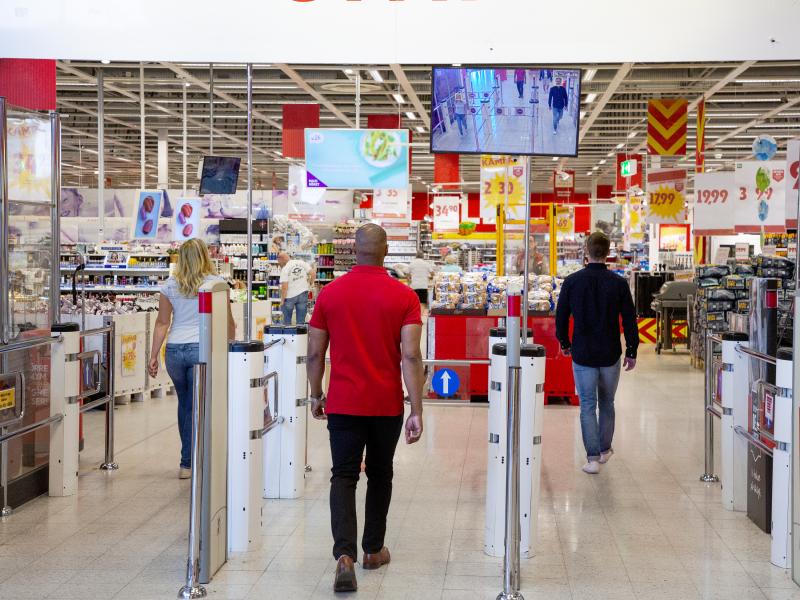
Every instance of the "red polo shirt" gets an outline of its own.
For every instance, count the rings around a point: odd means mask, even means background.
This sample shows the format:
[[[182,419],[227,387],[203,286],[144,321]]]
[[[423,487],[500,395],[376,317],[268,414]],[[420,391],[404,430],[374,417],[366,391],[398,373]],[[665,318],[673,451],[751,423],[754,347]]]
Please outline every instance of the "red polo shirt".
[[[355,266],[351,272],[326,285],[317,299],[310,323],[311,327],[327,331],[330,338],[331,370],[326,412],[330,414],[342,414],[362,416],[398,416],[404,412],[401,373],[401,327],[411,324],[422,324],[419,298],[409,287],[392,278],[382,266]]]

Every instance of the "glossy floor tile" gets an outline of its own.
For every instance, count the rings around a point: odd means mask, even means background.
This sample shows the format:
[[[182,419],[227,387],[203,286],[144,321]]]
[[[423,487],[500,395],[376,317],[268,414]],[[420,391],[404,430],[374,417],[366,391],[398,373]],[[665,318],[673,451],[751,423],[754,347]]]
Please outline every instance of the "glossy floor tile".
[[[617,403],[616,454],[597,477],[579,472],[584,459],[576,408],[562,406],[546,407],[541,498],[537,521],[536,557],[522,561],[522,590],[527,599],[601,600],[800,599],[800,592],[786,572],[769,565],[769,539],[743,515],[721,510],[719,486],[707,486],[697,481],[703,467],[702,372],[690,369],[686,355],[657,356],[646,346],[636,371],[622,376]],[[80,492],[72,498],[40,498],[19,509],[0,528],[0,599],[174,599],[184,576],[187,539],[189,482],[177,480],[178,454],[175,398],[170,397],[117,407],[117,473],[104,473],[95,469],[102,457],[102,413],[86,415],[87,446],[81,457]],[[423,442],[399,448],[387,543],[394,555],[391,565],[373,573],[358,569],[359,592],[351,598],[379,600],[493,600],[501,590],[501,561],[483,554],[483,540],[487,425],[485,408],[429,408]],[[233,556],[208,587],[209,597],[235,599],[330,599],[333,568],[327,499],[330,460],[324,424],[310,423],[309,460],[312,466],[302,501],[264,501],[266,533],[259,551]]]

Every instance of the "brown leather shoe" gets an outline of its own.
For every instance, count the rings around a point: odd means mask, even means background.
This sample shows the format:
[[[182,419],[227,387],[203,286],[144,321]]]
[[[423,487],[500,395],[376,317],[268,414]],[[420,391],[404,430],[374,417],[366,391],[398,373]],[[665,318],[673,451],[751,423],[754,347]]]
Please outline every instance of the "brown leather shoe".
[[[334,592],[353,592],[357,591],[357,583],[354,562],[351,557],[345,555],[340,557],[337,563],[334,584]]]
[[[389,550],[384,546],[379,552],[374,554],[364,553],[362,561],[362,567],[366,570],[374,570],[379,568],[384,565],[389,564],[391,559]]]

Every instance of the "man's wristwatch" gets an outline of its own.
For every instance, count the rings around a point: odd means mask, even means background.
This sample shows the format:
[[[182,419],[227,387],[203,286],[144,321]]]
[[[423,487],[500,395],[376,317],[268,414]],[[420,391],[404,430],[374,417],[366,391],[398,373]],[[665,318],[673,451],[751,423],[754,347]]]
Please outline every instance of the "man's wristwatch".
[[[323,392],[319,397],[316,397],[312,395],[309,395],[309,400],[313,403],[318,403],[323,402],[326,400],[326,396]]]

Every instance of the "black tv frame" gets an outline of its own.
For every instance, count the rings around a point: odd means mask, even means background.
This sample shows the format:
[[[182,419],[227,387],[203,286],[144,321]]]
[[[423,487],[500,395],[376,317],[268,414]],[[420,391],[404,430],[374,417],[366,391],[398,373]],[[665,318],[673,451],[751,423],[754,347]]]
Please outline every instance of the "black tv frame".
[[[206,161],[210,159],[225,159],[234,161],[238,161],[236,172],[236,178],[234,182],[234,188],[232,192],[224,194],[234,194],[238,186],[238,181],[241,168],[241,163],[242,161],[240,157],[215,155],[208,155],[203,157],[203,165],[201,169],[201,173],[199,189],[199,195],[220,194],[220,192],[209,192],[203,190],[203,183],[204,179],[203,174],[205,170]]]

